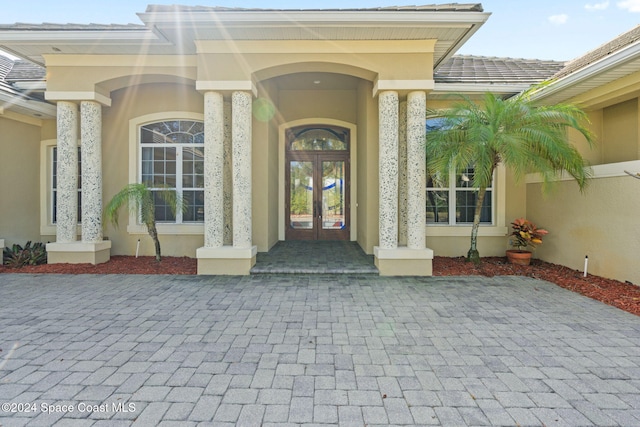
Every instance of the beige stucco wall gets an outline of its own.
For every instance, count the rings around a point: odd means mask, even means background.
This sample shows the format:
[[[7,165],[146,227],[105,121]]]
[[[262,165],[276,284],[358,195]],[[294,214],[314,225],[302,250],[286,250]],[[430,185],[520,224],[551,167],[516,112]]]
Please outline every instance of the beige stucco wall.
[[[175,84],[147,84],[111,92],[112,106],[103,109],[103,197],[105,206],[112,196],[129,183],[129,120],[145,115],[172,111],[202,113],[204,104],[203,97],[191,86]],[[154,249],[152,239],[146,234],[129,234],[127,231],[128,215],[124,208],[120,217],[120,227],[116,228],[106,223],[104,233],[112,242],[112,255],[135,254],[137,238],[141,239],[140,255],[154,255]],[[195,257],[195,250],[203,245],[203,235],[159,235],[163,255]]]
[[[603,120],[602,141],[603,163],[611,163],[634,160],[638,160],[638,148],[639,144],[638,133],[639,120],[638,113],[638,97],[628,101],[610,106],[603,109]]]
[[[366,81],[360,81],[357,92],[357,106],[358,138],[355,145],[358,152],[357,177],[358,181],[357,196],[358,211],[357,216],[357,240],[359,244],[367,254],[373,254],[373,247],[378,245],[379,234],[378,209],[379,211],[378,148],[378,109],[377,98],[371,98],[372,84]]]
[[[278,141],[277,118],[266,121],[261,120],[254,114],[253,126],[252,161],[253,166],[252,189],[252,209],[253,217],[252,222],[253,244],[257,246],[260,252],[268,251],[278,240]],[[278,94],[272,83],[266,82],[260,89],[258,96],[276,105]]]
[[[39,191],[40,169],[40,126],[6,118],[0,115],[0,238],[4,238],[7,248],[16,243],[23,245],[29,240],[36,241],[42,241],[39,234],[40,202]]]
[[[356,94],[355,90],[280,90],[278,96],[279,100],[278,105],[279,116],[283,122],[290,122],[295,120],[313,118],[327,118],[356,123]]]
[[[640,252],[640,228],[637,215],[640,210],[640,182],[627,176],[600,178],[592,180],[585,194],[580,193],[575,183],[571,181],[559,182],[554,193],[545,199],[540,193],[540,184],[527,184],[527,217],[550,232],[536,252],[541,259],[567,266],[582,271],[585,255],[589,255],[589,273],[609,278],[640,284],[640,264],[637,259]]]

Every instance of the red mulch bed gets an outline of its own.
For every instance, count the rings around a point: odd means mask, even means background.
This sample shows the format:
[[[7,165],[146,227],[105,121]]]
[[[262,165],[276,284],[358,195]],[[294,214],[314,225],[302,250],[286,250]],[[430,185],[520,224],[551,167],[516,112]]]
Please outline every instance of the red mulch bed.
[[[533,259],[531,266],[521,266],[509,264],[505,257],[485,257],[479,266],[466,262],[463,258],[435,257],[433,264],[434,276],[456,276],[479,275],[488,277],[506,275],[525,276],[548,281],[570,290],[640,316],[640,287],[627,283],[591,275],[584,279],[583,273],[566,267]],[[97,265],[85,264],[58,264],[31,266],[15,269],[0,266],[0,273],[27,273],[90,274],[176,274],[193,275],[197,274],[197,259],[185,257],[164,257],[160,263],[156,262],[154,257],[112,256],[109,262]]]
[[[482,263],[478,266],[465,261],[464,257],[453,258],[443,257],[435,257],[433,264],[434,275],[439,276],[464,275],[480,275],[490,277],[508,275],[524,276],[548,281],[564,288],[640,316],[640,287],[633,284],[591,275],[583,278],[583,272],[571,269],[567,267],[533,259],[530,266],[522,266],[510,264],[505,257],[488,257],[482,258]]]
[[[137,258],[133,256],[111,256],[110,261],[100,264],[95,265],[91,264],[48,264],[32,266],[26,266],[19,268],[9,268],[4,266],[0,266],[0,273],[27,273],[38,274],[43,273],[66,274],[167,274],[174,275],[178,274],[187,275],[193,275],[197,274],[197,259],[186,257],[162,257],[162,262],[157,262],[153,256],[141,256]]]

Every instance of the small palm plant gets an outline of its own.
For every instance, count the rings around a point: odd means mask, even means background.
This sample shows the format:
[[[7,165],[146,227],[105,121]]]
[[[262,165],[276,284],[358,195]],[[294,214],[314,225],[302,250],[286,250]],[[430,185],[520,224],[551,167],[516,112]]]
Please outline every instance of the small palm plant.
[[[470,167],[474,169],[473,186],[478,188],[474,218],[471,233],[471,244],[466,259],[479,264],[480,257],[477,247],[477,239],[482,207],[487,188],[491,186],[495,168],[501,163],[512,171],[517,180],[521,180],[528,173],[541,173],[543,180],[542,190],[546,191],[563,170],[574,178],[581,190],[585,189],[590,171],[578,150],[568,141],[567,130],[571,128],[581,133],[591,146],[593,139],[592,133],[584,126],[589,122],[586,113],[573,104],[560,104],[548,106],[537,106],[530,97],[537,87],[507,99],[503,99],[493,93],[487,93],[479,104],[460,94],[461,101],[449,109],[431,112],[431,116],[441,118],[442,126],[430,132],[427,137],[427,151],[428,167],[432,176],[448,176],[450,168],[458,171]]]
[[[114,227],[118,228],[118,213],[121,207],[127,205],[130,212],[139,215],[141,221],[147,228],[149,234],[153,240],[155,245],[156,260],[161,262],[161,249],[155,219],[155,207],[154,194],[158,194],[167,204],[175,216],[179,206],[183,212],[188,207],[175,191],[171,189],[161,189],[153,191],[145,184],[135,183],[126,186],[110,200],[105,209],[105,216],[108,221],[112,223]]]

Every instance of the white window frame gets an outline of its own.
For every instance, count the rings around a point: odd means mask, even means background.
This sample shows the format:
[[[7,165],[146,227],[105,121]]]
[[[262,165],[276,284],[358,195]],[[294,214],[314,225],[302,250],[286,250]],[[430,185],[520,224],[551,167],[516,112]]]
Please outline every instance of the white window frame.
[[[478,236],[505,236],[508,230],[506,226],[506,171],[504,165],[500,164],[496,167],[494,174],[493,184],[491,188],[492,206],[492,223],[481,223],[478,232]],[[449,191],[449,223],[426,223],[425,217],[426,231],[426,235],[435,237],[444,236],[468,236],[471,232],[472,224],[468,223],[457,224],[454,219],[455,215],[455,193],[459,188],[455,187],[456,181],[455,171],[451,171],[449,179],[449,186],[437,191]],[[452,211],[454,215],[450,215]]]
[[[142,170],[141,166],[142,154],[142,145],[139,140],[140,136],[140,128],[147,124],[158,122],[180,120],[186,120],[204,122],[204,115],[200,113],[196,113],[180,111],[168,111],[170,112],[155,113],[134,118],[129,121],[129,183],[138,183],[142,182]],[[204,222],[199,222],[175,223],[157,222],[157,229],[159,234],[171,234],[200,235],[204,234]],[[136,214],[130,212],[127,230],[128,234],[148,234],[146,226],[140,223],[139,219]],[[182,172],[182,161],[176,161],[176,175]],[[182,217],[182,212],[176,212],[176,220]],[[163,146],[178,146],[181,144],[163,144]]]
[[[427,194],[430,192],[444,192],[448,193],[448,223],[440,222],[427,222],[427,225],[432,226],[467,226],[471,224],[468,222],[457,222],[456,218],[457,206],[457,195],[459,191],[471,193],[479,191],[477,187],[461,187],[456,185],[458,182],[458,177],[456,171],[451,170],[449,174],[448,180],[449,185],[445,187],[427,187]],[[495,193],[494,189],[495,185],[495,171],[492,181],[492,185],[486,189],[490,192],[491,202],[491,223],[481,221],[480,226],[492,226],[495,222]]]

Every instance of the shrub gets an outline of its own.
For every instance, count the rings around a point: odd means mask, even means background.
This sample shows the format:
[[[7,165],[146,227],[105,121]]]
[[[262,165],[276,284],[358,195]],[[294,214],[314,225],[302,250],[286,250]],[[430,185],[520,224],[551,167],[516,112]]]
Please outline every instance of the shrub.
[[[47,256],[45,244],[41,242],[33,243],[29,240],[23,248],[20,244],[15,244],[10,248],[4,248],[4,265],[13,268],[18,268],[27,265],[36,265],[45,264],[47,261]]]

